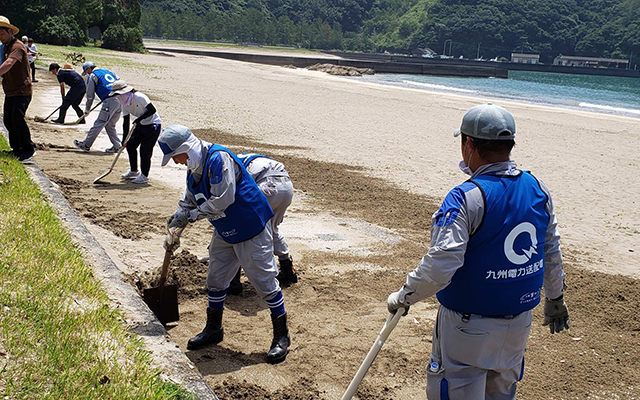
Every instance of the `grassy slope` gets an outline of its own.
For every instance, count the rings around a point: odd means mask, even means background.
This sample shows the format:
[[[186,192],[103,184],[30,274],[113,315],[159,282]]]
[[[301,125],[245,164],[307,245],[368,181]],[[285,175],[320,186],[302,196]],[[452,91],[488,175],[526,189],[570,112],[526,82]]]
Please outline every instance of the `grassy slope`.
[[[189,398],[189,394],[178,386],[158,379],[159,371],[150,366],[149,355],[143,348],[139,337],[129,334],[121,315],[111,304],[68,234],[35,183],[29,178],[22,164],[12,157],[0,153],[0,395],[13,399],[146,399]],[[0,148],[8,148],[5,139],[0,135]]]

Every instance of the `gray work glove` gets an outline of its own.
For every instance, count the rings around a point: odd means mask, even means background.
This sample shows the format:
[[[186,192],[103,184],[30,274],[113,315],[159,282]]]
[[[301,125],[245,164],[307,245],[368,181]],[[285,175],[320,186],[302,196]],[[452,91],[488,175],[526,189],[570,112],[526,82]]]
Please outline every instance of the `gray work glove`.
[[[167,219],[167,226],[169,229],[174,228],[184,228],[188,225],[189,221],[189,213],[183,210],[179,210]]]
[[[175,251],[180,245],[180,240],[179,236],[174,235],[170,233],[166,235],[163,245],[163,248],[167,251]]]
[[[551,300],[545,298],[544,312],[545,316],[543,326],[549,325],[551,334],[560,332],[565,329],[569,329],[569,316],[568,309],[562,295],[559,298]]]
[[[387,306],[389,313],[394,314],[400,307],[405,309],[403,316],[407,316],[409,309],[409,305],[405,304],[405,303],[400,301],[400,291],[394,292],[389,295],[387,301]]]

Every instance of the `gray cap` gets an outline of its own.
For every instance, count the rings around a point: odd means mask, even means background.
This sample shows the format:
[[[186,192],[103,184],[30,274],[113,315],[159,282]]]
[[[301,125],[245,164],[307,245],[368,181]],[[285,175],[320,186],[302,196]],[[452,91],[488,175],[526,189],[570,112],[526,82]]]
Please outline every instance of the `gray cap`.
[[[473,107],[467,111],[463,118],[462,123],[460,128],[454,132],[455,138],[462,133],[471,137],[486,140],[511,140],[515,139],[516,127],[514,117],[505,109],[492,103],[488,103]]]
[[[81,75],[86,75],[86,70],[89,68],[95,67],[95,63],[92,61],[86,61],[82,66],[83,74]]]
[[[176,150],[192,136],[192,132],[186,126],[178,125],[172,125],[163,129],[158,139],[158,143],[164,155],[161,164],[164,167],[175,154],[176,156]]]

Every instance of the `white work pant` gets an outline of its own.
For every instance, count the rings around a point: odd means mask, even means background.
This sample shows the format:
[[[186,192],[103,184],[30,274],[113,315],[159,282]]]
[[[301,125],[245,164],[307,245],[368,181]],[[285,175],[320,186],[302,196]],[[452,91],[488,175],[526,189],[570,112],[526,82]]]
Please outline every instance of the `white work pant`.
[[[531,327],[532,315],[531,311],[526,311],[508,319],[485,317],[473,314],[466,318],[458,312],[440,305],[433,333],[432,351],[427,369],[427,400],[511,400],[515,399],[516,388],[524,370],[524,357],[525,349]],[[448,396],[444,393],[446,389]]]
[[[283,220],[287,209],[293,200],[294,189],[289,177],[270,177],[269,179],[276,185],[277,191],[275,195],[266,197],[274,213],[274,215],[271,220],[273,235],[274,254],[277,256],[289,255],[289,249],[284,237],[279,230],[279,226]]]
[[[268,220],[262,232],[251,239],[235,244],[226,243],[215,229],[209,248],[209,264],[207,280],[207,287],[209,291],[220,291],[228,288],[229,284],[241,266],[249,280],[255,288],[261,298],[268,300],[281,290],[276,278],[278,270],[273,251],[273,241],[271,224]]]
[[[90,148],[93,144],[101,131],[104,128],[113,146],[118,150],[121,146],[121,142],[117,135],[116,128],[116,124],[120,118],[122,111],[122,106],[116,95],[115,96],[104,99],[98,116],[92,127],[88,132],[83,144]]]

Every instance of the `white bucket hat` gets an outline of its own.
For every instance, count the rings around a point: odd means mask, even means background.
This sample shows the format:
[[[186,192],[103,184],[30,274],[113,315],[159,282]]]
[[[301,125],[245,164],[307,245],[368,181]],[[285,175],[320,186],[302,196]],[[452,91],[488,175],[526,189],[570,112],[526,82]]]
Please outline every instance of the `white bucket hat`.
[[[110,96],[118,95],[119,94],[123,94],[131,91],[135,88],[128,86],[126,82],[123,80],[117,80],[112,84],[111,89],[111,91],[109,95]]]

